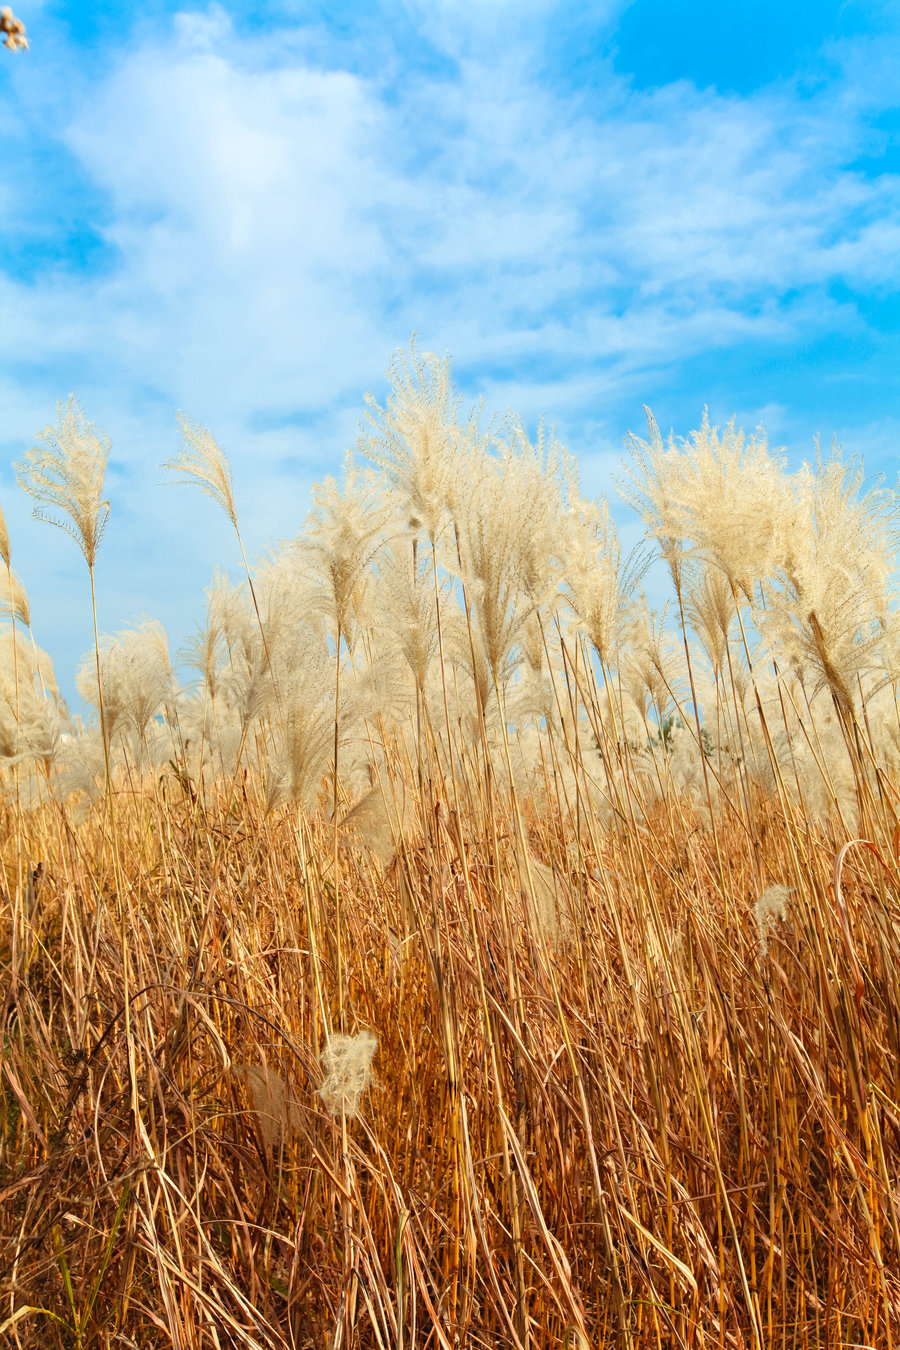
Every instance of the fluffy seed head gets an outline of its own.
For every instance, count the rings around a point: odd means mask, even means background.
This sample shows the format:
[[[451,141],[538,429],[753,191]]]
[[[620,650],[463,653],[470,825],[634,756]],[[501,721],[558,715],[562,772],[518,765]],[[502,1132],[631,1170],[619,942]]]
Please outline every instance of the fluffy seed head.
[[[10,7],[6,6],[0,9],[0,31],[3,35],[3,44],[12,51],[28,49],[28,42],[24,23],[16,17]]]
[[[386,409],[381,409],[370,394],[366,399],[369,408],[366,417],[373,433],[360,439],[359,450],[383,471],[405,505],[409,526],[415,530],[424,529],[430,541],[436,540],[445,519],[454,468],[461,444],[472,438],[478,414],[473,414],[465,428],[458,423],[459,400],[451,383],[449,358],[442,359],[431,353],[418,354],[413,336],[409,360],[402,350],[395,352],[388,374],[393,388]]]
[[[111,442],[103,431],[85,418],[75,397],[71,395],[65,408],[59,403],[57,428],[48,427],[36,436],[39,443],[28,451],[24,461],[14,466],[20,486],[38,502],[33,514],[64,529],[73,536],[84,554],[89,567],[93,569],[99,544],[109,516],[109,502],[102,499],[103,481]],[[44,508],[62,512],[69,520],[58,520]]]
[[[768,949],[768,941],[772,931],[778,922],[786,918],[788,904],[792,889],[780,884],[776,884],[767,888],[760,896],[754,906],[754,916],[759,932],[760,941],[764,954]]]
[[[331,1114],[339,1115],[343,1110],[348,1117],[354,1117],[357,1113],[361,1097],[370,1084],[372,1077],[372,1060],[378,1044],[377,1037],[371,1032],[363,1031],[354,1036],[334,1035],[322,1056],[322,1065],[325,1076],[318,1092],[326,1108]]]
[[[244,1082],[249,1092],[252,1103],[252,1107],[264,1146],[268,1151],[277,1149],[285,1135],[298,1127],[300,1120],[299,1108],[280,1075],[265,1065],[248,1064],[235,1066],[234,1075]]]
[[[19,577],[9,568],[5,578],[0,579],[0,614],[4,617],[13,616],[27,627],[31,626],[30,603],[26,590]]]
[[[237,530],[237,519],[231,467],[227,457],[209,431],[180,412],[177,419],[182,430],[183,442],[180,453],[164,463],[161,467],[177,475],[173,481],[177,483],[193,482],[222,507]]]
[[[369,568],[382,543],[382,532],[388,520],[388,509],[378,498],[372,475],[358,475],[348,463],[347,477],[343,489],[330,477],[312,492],[314,506],[307,519],[306,536],[297,546],[299,563],[316,582],[310,593],[310,606],[327,615],[343,636],[352,640],[352,633],[364,611],[370,579]]]

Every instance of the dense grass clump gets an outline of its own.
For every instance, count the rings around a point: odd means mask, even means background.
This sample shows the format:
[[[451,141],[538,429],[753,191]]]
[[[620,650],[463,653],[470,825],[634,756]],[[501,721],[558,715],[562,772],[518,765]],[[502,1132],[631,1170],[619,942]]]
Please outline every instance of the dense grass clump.
[[[0,1335],[19,1347],[636,1347],[891,1346],[900,1334],[900,726],[891,495],[833,453],[791,475],[762,438],[704,426],[684,443],[632,439],[622,485],[669,572],[670,614],[651,611],[641,588],[652,544],[624,559],[607,506],[581,497],[573,466],[550,433],[461,414],[446,362],[413,350],[393,362],[388,406],[374,404],[344,484],[323,485],[303,533],[233,582],[217,573],[204,622],[180,653],[196,683],[177,682],[164,630],[153,622],[96,642],[78,680],[97,720],[71,720],[40,649],[2,527],[9,627],[2,648],[2,1087],[0,1109]],[[104,519],[105,439],[72,404],[22,466],[22,485],[69,516],[93,584]],[[245,555],[231,466],[209,432],[184,418],[185,449],[169,466],[225,508]]]

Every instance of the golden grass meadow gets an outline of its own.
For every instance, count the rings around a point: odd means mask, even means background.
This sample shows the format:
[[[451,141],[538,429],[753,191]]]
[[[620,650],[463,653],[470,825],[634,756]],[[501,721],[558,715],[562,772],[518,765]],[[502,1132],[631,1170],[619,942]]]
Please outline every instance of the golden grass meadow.
[[[762,436],[703,425],[685,440],[630,437],[616,488],[646,527],[646,542],[626,555],[606,503],[582,497],[574,465],[548,430],[462,408],[447,362],[412,346],[394,356],[386,405],[370,399],[344,478],[318,486],[303,533],[260,559],[248,558],[229,461],[207,429],[181,417],[182,446],[165,472],[229,517],[247,565],[239,578],[215,574],[203,623],[175,649],[155,621],[97,638],[77,680],[92,716],[70,717],[32,632],[27,593],[3,526],[2,787],[0,1200],[0,1341],[11,1346],[426,1350],[484,1348],[892,1347],[900,1336],[900,714],[900,629],[894,607],[896,497],[835,449],[793,473]],[[37,511],[72,534],[72,566],[84,567],[85,627],[100,586],[107,438],[71,400],[16,467]],[[670,589],[661,613],[644,596],[651,564]]]

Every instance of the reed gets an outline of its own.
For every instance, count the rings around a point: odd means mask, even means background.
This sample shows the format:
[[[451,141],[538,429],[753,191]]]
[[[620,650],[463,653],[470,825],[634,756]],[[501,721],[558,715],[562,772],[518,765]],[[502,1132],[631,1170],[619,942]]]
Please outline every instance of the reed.
[[[900,1335],[900,796],[890,493],[863,494],[858,470],[834,453],[793,475],[762,440],[704,426],[686,442],[632,441],[625,479],[674,583],[670,616],[652,612],[639,588],[649,557],[623,559],[608,507],[581,498],[573,468],[551,435],[461,414],[447,363],[413,349],[392,362],[389,406],[369,405],[371,469],[320,490],[307,531],[247,569],[243,585],[215,579],[205,624],[186,650],[196,684],[178,684],[163,632],[151,623],[97,643],[81,679],[101,726],[69,720],[46,660],[24,641],[28,596],[10,580],[4,658],[0,1050],[0,1337],[19,1347],[602,1347],[890,1347]],[[230,468],[211,436],[183,421],[206,459],[174,461],[236,519]]]

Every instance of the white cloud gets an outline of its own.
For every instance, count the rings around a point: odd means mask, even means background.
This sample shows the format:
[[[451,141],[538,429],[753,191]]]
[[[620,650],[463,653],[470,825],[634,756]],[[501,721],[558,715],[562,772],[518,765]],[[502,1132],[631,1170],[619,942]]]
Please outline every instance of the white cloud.
[[[515,61],[521,65],[534,59],[535,38],[539,38],[541,21],[552,21],[553,12],[559,8],[558,0],[480,0],[474,4],[469,0],[402,0],[402,5],[418,32],[440,52],[456,60],[478,57],[494,69],[503,62]],[[632,0],[594,0],[589,9],[584,9],[583,22],[594,30],[611,23],[630,4]]]
[[[453,350],[492,405],[513,405],[533,420],[541,411],[603,439],[603,409],[627,395],[638,414],[647,379],[690,358],[754,339],[786,345],[804,333],[862,324],[851,307],[828,298],[830,281],[877,290],[896,274],[900,244],[900,181],[846,167],[872,143],[866,121],[872,97],[851,84],[801,101],[787,84],[741,100],[681,83],[643,94],[598,62],[601,92],[579,95],[547,86],[524,36],[497,43],[513,7],[410,2],[408,11],[456,72],[393,71],[390,81],[341,66],[339,49],[313,62],[295,36],[237,34],[222,8],[177,16],[172,33],[143,42],[75,103],[61,136],[105,210],[95,224],[113,255],[99,274],[48,272],[32,284],[9,277],[0,282],[1,346],[11,371],[5,435],[11,444],[46,420],[75,377],[89,414],[116,431],[122,513],[154,521],[122,623],[154,599],[136,589],[155,573],[159,588],[199,592],[224,535],[208,503],[185,505],[149,493],[174,442],[173,413],[180,406],[209,424],[233,456],[248,537],[256,543],[298,527],[309,476],[352,442],[364,388],[377,387],[392,347],[420,328],[421,345]],[[136,568],[135,550],[122,535],[115,546],[123,577]],[[523,32],[550,0],[522,8]],[[848,80],[865,74],[854,54]],[[3,192],[14,212],[16,184]]]

